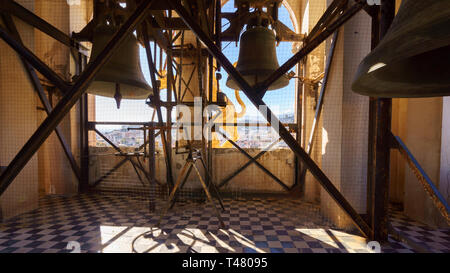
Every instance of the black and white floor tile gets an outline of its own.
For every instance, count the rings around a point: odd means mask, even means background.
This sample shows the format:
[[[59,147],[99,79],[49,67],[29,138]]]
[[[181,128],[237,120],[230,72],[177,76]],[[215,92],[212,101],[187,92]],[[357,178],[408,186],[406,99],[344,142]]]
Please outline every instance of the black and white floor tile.
[[[156,204],[157,213],[150,213],[147,208],[148,202],[145,198],[95,193],[97,194],[83,194],[73,197],[64,197],[48,196],[41,199],[39,209],[35,210],[0,223],[0,253],[16,253],[41,252],[48,253],[77,251],[79,246],[80,252],[214,252],[241,253],[253,252],[266,253],[327,253],[370,252],[365,239],[359,235],[337,229],[322,217],[317,206],[296,199],[285,198],[224,199],[225,211],[221,214],[226,225],[223,229],[219,228],[219,222],[210,204],[186,201],[178,202],[161,221],[161,228],[156,227],[161,209],[166,204],[162,201]],[[394,227],[435,252],[450,252],[450,229],[435,230],[409,220],[397,211],[393,211],[391,220]],[[380,247],[382,252],[415,252],[407,245],[391,239]],[[70,244],[75,244],[75,248],[69,248]]]

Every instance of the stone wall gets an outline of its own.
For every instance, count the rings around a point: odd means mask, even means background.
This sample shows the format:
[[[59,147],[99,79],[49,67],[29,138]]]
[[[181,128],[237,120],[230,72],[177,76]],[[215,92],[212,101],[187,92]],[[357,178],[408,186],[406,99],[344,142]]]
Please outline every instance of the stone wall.
[[[37,98],[19,57],[3,40],[0,40],[0,156],[0,165],[7,166],[28,139],[35,132],[38,117],[37,104]],[[38,165],[37,156],[34,156],[27,164],[21,172],[0,198],[0,220],[8,218],[35,208],[38,206],[38,181],[37,177]],[[19,20],[13,19],[25,46],[32,50],[35,48],[35,34],[32,27]],[[31,11],[34,11],[34,1],[28,0],[16,1]],[[0,19],[0,25],[4,26]]]

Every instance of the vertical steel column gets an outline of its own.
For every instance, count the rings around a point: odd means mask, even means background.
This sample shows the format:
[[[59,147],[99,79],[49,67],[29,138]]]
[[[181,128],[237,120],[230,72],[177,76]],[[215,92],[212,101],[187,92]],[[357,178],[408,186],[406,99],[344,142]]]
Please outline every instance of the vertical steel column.
[[[369,113],[368,136],[368,151],[367,174],[367,181],[366,204],[366,210],[367,214],[366,220],[369,226],[373,228],[372,214],[373,206],[373,193],[374,181],[375,159],[376,127],[376,98],[370,96],[369,101]],[[372,22],[371,45],[372,51],[378,44],[380,40],[380,8],[376,6],[372,15]]]
[[[88,93],[84,93],[80,100],[80,134],[80,163],[81,177],[79,185],[79,191],[84,191],[88,190],[89,186],[89,130],[88,107]],[[78,66],[80,75],[87,64],[87,56],[79,56],[79,62]]]
[[[169,36],[168,40],[170,45],[167,49],[166,53],[167,73],[167,100],[165,101],[172,102],[172,92],[175,92],[173,86],[174,81],[173,74],[173,69],[172,64],[173,58],[172,49],[173,39],[172,35],[173,35],[171,28],[168,31]],[[174,107],[170,106],[166,108],[167,112],[166,124],[167,128],[166,145],[167,145],[166,149],[168,154],[172,155],[172,128],[171,130],[172,122],[172,111]],[[172,10],[168,10],[170,20],[172,17]],[[171,173],[169,174],[169,168],[166,175],[171,177],[174,175]],[[169,161],[169,165],[173,164],[172,163],[172,156],[170,156]],[[172,172],[171,168],[170,172]],[[154,130],[153,133],[154,136]]]
[[[149,132],[148,133],[149,147],[148,152],[149,158],[148,163],[149,165],[150,181],[149,206],[149,211],[154,213],[155,209],[155,203],[156,197],[155,199],[156,189],[156,181],[155,169],[156,171],[155,162],[155,129],[152,127],[148,127]]]
[[[155,75],[156,73],[155,68],[156,70],[155,64],[152,58],[151,50],[150,45],[150,40],[148,34],[148,29],[146,23],[142,24],[143,30],[143,36],[145,45],[146,55],[148,61],[150,76],[152,84],[155,100],[156,98],[156,107],[155,107],[158,118],[158,124],[162,127],[164,126],[161,108],[160,92],[158,83]],[[164,130],[160,131],[161,140],[163,145],[163,149],[165,154],[165,159],[167,174],[167,183],[170,189],[172,189],[174,185],[173,180],[172,162],[171,158],[172,156],[169,150],[167,142],[166,134]],[[167,84],[170,85],[169,81]]]
[[[388,214],[389,196],[390,154],[391,140],[390,136],[392,112],[392,99],[388,98],[378,98],[376,101],[376,125],[375,162],[372,211],[373,239],[382,242],[388,240]],[[385,35],[395,15],[395,0],[382,0],[381,5],[380,32],[380,40]]]

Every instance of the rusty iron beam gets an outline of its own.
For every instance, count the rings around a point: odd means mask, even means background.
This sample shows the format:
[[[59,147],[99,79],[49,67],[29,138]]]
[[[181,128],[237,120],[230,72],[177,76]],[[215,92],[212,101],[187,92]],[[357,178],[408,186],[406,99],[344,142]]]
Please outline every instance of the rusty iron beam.
[[[152,56],[148,34],[146,25],[144,23],[143,28],[143,36],[145,45],[146,55],[148,62],[150,77],[152,84],[156,106],[156,110],[158,118],[159,125],[164,126],[162,114],[160,101],[159,84],[156,79],[156,71]],[[169,149],[165,132],[164,130],[161,130],[160,136],[163,144],[163,148],[165,156],[166,169],[167,173],[167,184],[169,185],[169,189],[173,188],[174,184],[173,174],[172,167],[172,157],[170,153],[171,150]]]
[[[4,192],[36,152],[42,144],[55,129],[64,117],[79,100],[103,65],[107,62],[120,46],[126,38],[125,34],[130,32],[135,29],[137,25],[141,23],[145,17],[147,11],[150,7],[153,1],[143,2],[114,35],[99,55],[87,67],[56,106],[14,158],[9,164],[5,171],[0,176],[0,196]]]
[[[371,229],[323,172],[301,147],[288,131],[282,125],[278,119],[267,106],[266,118],[273,127],[279,130],[279,135],[296,155],[301,159],[313,175],[336,202],[349,216],[355,225],[364,236],[368,236],[372,233]],[[222,66],[228,74],[236,80],[241,89],[257,108],[266,105],[262,99],[235,68],[232,64],[216,46],[215,44],[207,35],[179,2],[175,0],[169,0],[168,2],[195,34],[206,46],[210,52]],[[343,14],[341,18],[336,20],[330,28],[326,29],[314,39],[315,43],[307,45],[292,58],[282,66],[283,69],[279,70],[270,77],[266,84],[268,86],[279,77],[296,64],[317,46],[355,14],[363,8],[367,3],[358,2]]]
[[[373,157],[374,163],[372,193],[372,208],[371,219],[373,234],[372,239],[381,242],[386,242],[388,238],[389,196],[390,168],[390,155],[391,139],[392,102],[392,98],[377,98],[375,104],[375,148]],[[395,16],[395,0],[382,0],[380,10],[380,41],[387,32]]]
[[[373,197],[374,169],[375,170],[375,156],[376,128],[376,98],[372,97],[369,97],[368,130],[368,151],[367,170],[366,205],[366,221],[368,222],[369,226],[373,227],[372,217],[373,205],[372,201]],[[371,49],[373,50],[378,44],[380,40],[380,7],[376,5],[377,15],[372,17],[371,42]]]
[[[239,40],[239,34],[242,27],[246,24],[246,20],[241,20],[249,13],[242,14],[238,14],[238,12],[231,13],[227,12],[221,14],[223,18],[229,19],[230,25],[224,32],[220,33],[220,41],[225,42],[233,42]],[[276,21],[273,25],[275,30],[276,30],[277,36],[280,40],[278,41],[289,42],[297,42],[305,40],[305,35],[296,33],[287,26],[280,21]]]
[[[80,156],[80,165],[81,177],[78,189],[82,192],[88,191],[89,187],[89,159],[89,119],[88,94],[83,94],[79,101],[79,107],[80,105],[79,114],[80,123],[79,128],[79,134]],[[76,70],[77,68],[77,76],[79,76],[87,66],[88,61],[86,56],[79,53],[77,53],[78,59]]]
[[[444,218],[450,223],[450,207],[446,200],[439,191],[433,182],[407,147],[405,143],[403,142],[399,136],[395,136],[390,132],[390,136],[392,143],[392,147],[398,150],[413,172],[416,177],[422,185],[429,196],[432,200],[434,204]]]
[[[123,156],[134,166],[132,167],[136,167],[146,174],[146,176],[148,176],[146,170],[140,166],[135,162],[134,161],[130,155],[124,152],[116,145],[96,128],[92,129],[110,145],[122,156]]]

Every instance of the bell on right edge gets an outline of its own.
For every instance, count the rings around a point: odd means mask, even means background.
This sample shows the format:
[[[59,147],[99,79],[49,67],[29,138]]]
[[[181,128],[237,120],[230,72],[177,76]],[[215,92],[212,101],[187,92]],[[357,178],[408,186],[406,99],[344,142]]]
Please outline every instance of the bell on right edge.
[[[354,92],[373,97],[402,98],[450,96],[450,0],[403,0],[396,16],[389,30],[379,44],[362,62],[359,66],[352,88]]]

